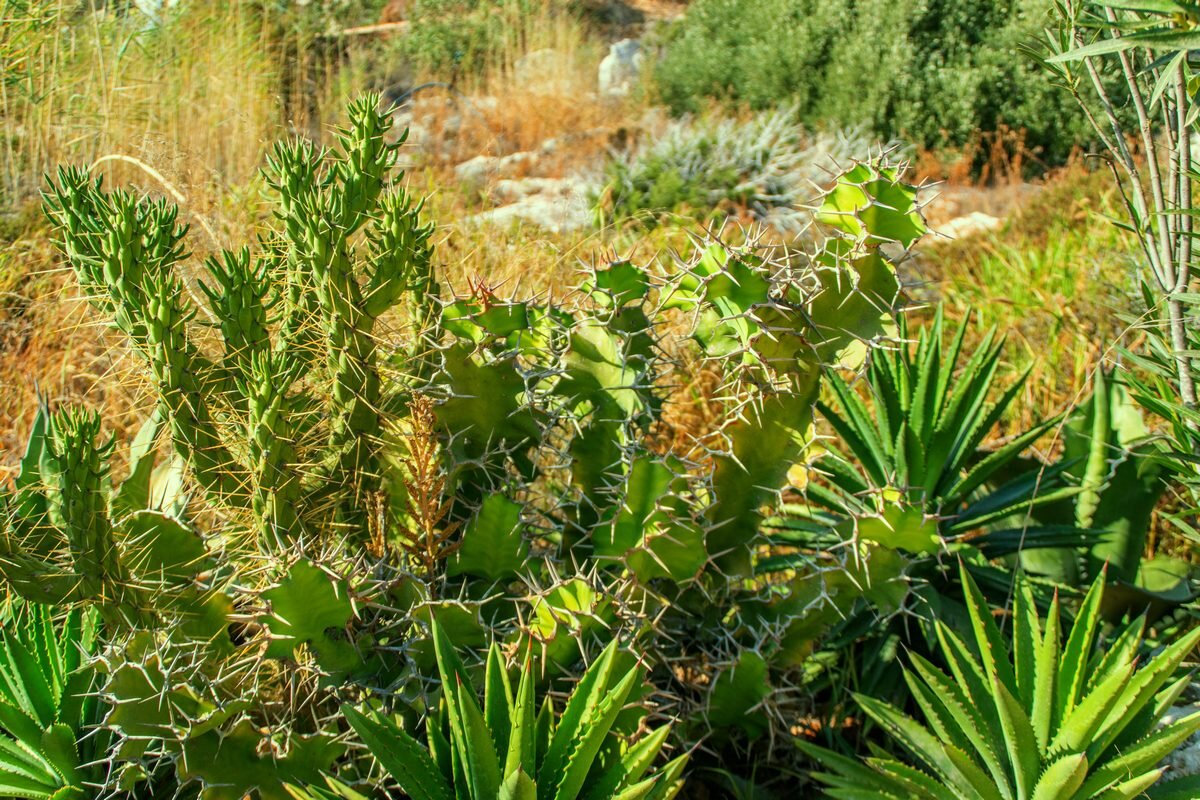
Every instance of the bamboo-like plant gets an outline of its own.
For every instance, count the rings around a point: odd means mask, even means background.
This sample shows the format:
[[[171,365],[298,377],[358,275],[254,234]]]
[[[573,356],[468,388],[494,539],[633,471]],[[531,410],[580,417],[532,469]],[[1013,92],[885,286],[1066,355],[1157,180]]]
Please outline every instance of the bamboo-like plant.
[[[1195,358],[1197,343],[1194,240],[1196,229],[1194,138],[1198,130],[1192,57],[1200,9],[1192,3],[1169,0],[1055,0],[1056,29],[1048,31],[1043,46],[1028,50],[1084,107],[1121,192],[1128,218],[1124,226],[1136,233],[1149,277],[1140,278],[1145,315],[1132,322],[1147,331],[1145,351],[1127,354],[1132,364],[1143,370],[1145,376],[1126,375],[1140,404],[1173,424],[1177,466],[1196,483],[1194,465],[1200,446],[1200,369]]]

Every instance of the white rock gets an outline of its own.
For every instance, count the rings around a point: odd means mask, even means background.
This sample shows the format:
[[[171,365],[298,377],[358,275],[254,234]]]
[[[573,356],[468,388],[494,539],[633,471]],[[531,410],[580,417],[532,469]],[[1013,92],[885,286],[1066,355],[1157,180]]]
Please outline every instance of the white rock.
[[[640,79],[644,58],[640,41],[633,39],[623,39],[611,45],[608,55],[600,62],[598,73],[599,90],[602,95],[619,96],[627,94]]]
[[[503,179],[498,181],[491,187],[489,194],[493,201],[500,205],[513,203],[532,195],[542,194],[547,195],[569,196],[574,190],[574,180],[565,178],[551,178],[532,177],[521,179]]]
[[[943,224],[936,231],[942,235],[953,239],[967,238],[976,234],[997,229],[1003,225],[1003,220],[983,212],[975,211],[964,216],[958,217]]]
[[[527,170],[537,163],[540,154],[533,152],[519,152],[504,156],[492,156],[480,155],[459,164],[455,168],[456,179],[468,190],[481,191],[491,181],[506,177],[510,177],[522,170]]]
[[[589,199],[593,186],[580,178],[549,179],[545,178],[528,178],[520,181],[501,181],[495,186],[495,198],[517,198],[512,202],[469,218],[470,222],[508,227],[518,224],[530,224],[554,233],[560,233],[588,228],[593,221]]]

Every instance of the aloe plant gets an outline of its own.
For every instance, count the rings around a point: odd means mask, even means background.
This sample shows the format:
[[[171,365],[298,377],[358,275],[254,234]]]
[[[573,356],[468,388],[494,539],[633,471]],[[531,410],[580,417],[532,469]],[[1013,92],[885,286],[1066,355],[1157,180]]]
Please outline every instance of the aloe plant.
[[[98,648],[96,613],[75,609],[58,618],[48,606],[19,602],[11,603],[0,617],[4,627],[0,634],[0,795],[31,800],[81,800],[94,796],[98,770],[96,760],[104,755],[108,737],[95,728],[102,720],[102,703],[96,695],[100,678],[89,662]]]
[[[1030,526],[1024,517],[1037,506],[1076,492],[1059,480],[1055,470],[1025,469],[1009,476],[1020,454],[1060,422],[1057,417],[1042,421],[991,450],[981,449],[984,441],[1003,418],[1024,386],[1024,376],[1014,381],[994,398],[1003,342],[992,328],[963,362],[966,321],[947,342],[940,306],[931,324],[912,339],[906,319],[900,319],[899,346],[876,350],[866,375],[871,403],[865,403],[846,380],[834,373],[827,378],[837,405],[817,404],[837,436],[814,466],[828,480],[808,482],[805,498],[826,514],[816,517],[840,527],[848,535],[916,553],[932,552],[969,536],[973,545],[992,555],[1008,555],[1017,539],[1021,548],[1045,547],[1080,538],[1069,526]],[[800,517],[812,516],[807,507],[793,505],[786,510]]]
[[[432,631],[441,681],[444,724],[436,715],[427,719],[427,748],[382,714],[343,707],[343,714],[377,761],[413,800],[494,800],[603,800],[664,799],[674,797],[682,787],[681,776],[689,756],[681,755],[660,768],[653,768],[670,730],[661,726],[632,743],[621,715],[626,705],[641,689],[641,668],[620,655],[614,640],[583,675],[558,714],[548,696],[539,707],[534,698],[535,680],[531,658],[527,656],[514,694],[503,656],[495,643],[488,651],[482,707],[465,666],[442,628],[435,621]]]
[[[1080,585],[1106,569],[1110,582],[1105,611],[1110,617],[1149,606],[1157,612],[1185,603],[1194,596],[1190,584],[1193,569],[1186,560],[1163,553],[1147,558],[1145,554],[1154,513],[1177,470],[1173,458],[1162,459],[1156,440],[1120,376],[1096,370],[1091,394],[1072,411],[1062,429],[1064,473],[1081,488],[1075,496],[1039,507],[1032,514],[1037,523],[1073,526],[1095,530],[1098,540],[1085,547],[1022,552],[1022,563],[1028,571],[1070,585]]]
[[[939,620],[936,628],[942,656],[942,667],[914,654],[905,675],[924,725],[891,704],[862,695],[856,697],[863,711],[911,757],[906,762],[882,752],[861,762],[801,740],[796,745],[826,768],[814,776],[827,785],[830,797],[918,798],[932,800],[1068,800],[1137,797],[1160,781],[1162,759],[1200,728],[1200,712],[1159,727],[1158,722],[1190,683],[1190,675],[1177,673],[1182,662],[1200,642],[1200,629],[1191,631],[1149,658],[1139,657],[1145,618],[1136,619],[1105,642],[1100,630],[1104,575],[1094,581],[1069,629],[1063,630],[1061,606],[1056,596],[1044,621],[1039,617],[1028,581],[1022,575],[1017,581],[1010,633],[1005,637],[966,568],[960,567],[970,615],[969,636],[965,639]],[[1172,796],[1172,783],[1167,783],[1153,795]]]

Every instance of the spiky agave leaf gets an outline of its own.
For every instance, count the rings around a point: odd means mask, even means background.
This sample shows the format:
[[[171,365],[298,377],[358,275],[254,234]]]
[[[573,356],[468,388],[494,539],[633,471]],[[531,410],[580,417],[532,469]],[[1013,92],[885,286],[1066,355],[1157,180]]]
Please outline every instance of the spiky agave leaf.
[[[671,797],[678,791],[685,755],[645,779],[666,740],[667,729],[657,729],[629,747],[617,762],[605,767],[598,758],[601,746],[613,736],[625,738],[629,733],[616,727],[618,716],[642,676],[637,664],[623,666],[614,641],[585,673],[572,692],[555,725],[546,709],[535,715],[533,666],[528,656],[524,663],[515,696],[509,684],[503,659],[496,644],[489,649],[482,709],[466,668],[436,619],[432,625],[449,737],[433,732],[441,724],[435,715],[426,720],[433,741],[442,752],[430,752],[385,715],[344,706],[343,714],[380,764],[413,800],[446,800],[457,797],[479,800],[501,797],[516,800],[608,800],[637,797]]]
[[[100,778],[93,760],[103,754],[108,737],[93,730],[102,716],[95,696],[99,677],[89,662],[97,646],[95,612],[76,608],[57,618],[47,605],[11,602],[0,617],[4,627],[0,634],[0,791],[4,796],[34,800],[81,800],[95,795],[94,785]]]
[[[816,774],[834,796],[873,792],[881,796],[949,800],[973,798],[1034,798],[1038,800],[1082,800],[1095,797],[1136,797],[1161,777],[1160,760],[1200,728],[1200,712],[1159,728],[1158,722],[1177,693],[1176,673],[1184,658],[1200,643],[1200,628],[1185,635],[1139,666],[1137,655],[1143,620],[1131,622],[1107,652],[1100,643],[1100,603],[1106,580],[1102,574],[1091,587],[1063,643],[1060,639],[1059,606],[1056,599],[1042,627],[1027,579],[1019,575],[1010,649],[968,571],[960,566],[971,621],[970,636],[966,641],[940,621],[938,629],[946,671],[916,656],[906,675],[925,725],[886,702],[860,695],[857,699],[864,711],[908,753],[911,763],[879,755],[860,763],[804,741],[795,742],[804,752],[827,765],[829,771]]]

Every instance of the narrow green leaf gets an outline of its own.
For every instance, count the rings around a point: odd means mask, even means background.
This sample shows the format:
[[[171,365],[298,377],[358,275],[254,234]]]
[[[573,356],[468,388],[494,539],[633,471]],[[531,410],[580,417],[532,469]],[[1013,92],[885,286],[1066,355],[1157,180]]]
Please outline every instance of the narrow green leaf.
[[[1031,796],[1032,800],[1068,800],[1081,785],[1087,774],[1088,762],[1083,754],[1069,754],[1050,764],[1037,782]]]
[[[368,718],[349,705],[342,706],[342,713],[373,756],[413,800],[454,800],[454,794],[428,753],[419,743],[393,723],[376,715]]]

